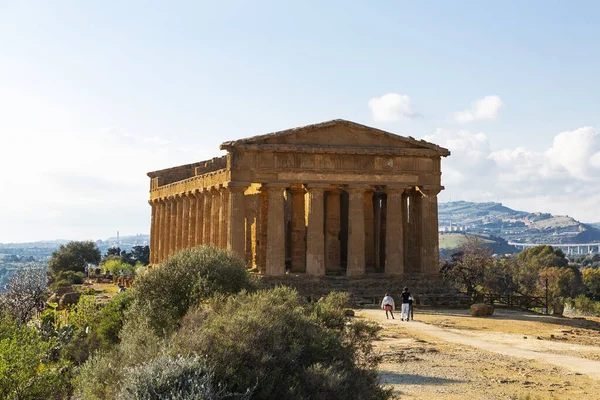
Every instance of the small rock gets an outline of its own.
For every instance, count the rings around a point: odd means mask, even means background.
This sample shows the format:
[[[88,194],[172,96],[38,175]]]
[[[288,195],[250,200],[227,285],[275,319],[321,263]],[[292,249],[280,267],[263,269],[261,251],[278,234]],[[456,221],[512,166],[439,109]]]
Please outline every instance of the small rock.
[[[556,337],[554,336],[556,335],[552,334],[551,333],[550,338],[554,339]]]
[[[345,316],[348,317],[353,317],[355,316],[355,312],[354,311],[350,309],[346,309],[344,312]]]
[[[540,336],[535,337],[539,340],[543,340],[544,339]]]
[[[527,336],[523,336],[523,339],[527,339],[528,337]]]

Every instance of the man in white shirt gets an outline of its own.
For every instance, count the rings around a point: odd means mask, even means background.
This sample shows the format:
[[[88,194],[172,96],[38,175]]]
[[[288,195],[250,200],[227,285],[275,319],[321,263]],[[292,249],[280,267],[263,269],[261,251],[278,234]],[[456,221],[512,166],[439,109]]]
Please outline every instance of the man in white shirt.
[[[391,314],[393,320],[394,318],[393,310],[395,309],[395,305],[394,300],[390,295],[386,293],[384,298],[383,299],[380,307],[386,311],[386,318],[389,319],[388,312]]]

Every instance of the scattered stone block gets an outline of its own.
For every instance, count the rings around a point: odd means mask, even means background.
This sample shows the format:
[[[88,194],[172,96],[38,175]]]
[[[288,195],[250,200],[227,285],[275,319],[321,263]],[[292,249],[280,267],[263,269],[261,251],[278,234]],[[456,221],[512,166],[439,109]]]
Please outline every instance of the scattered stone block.
[[[77,304],[81,296],[81,292],[68,292],[70,293],[65,293],[60,299],[59,303],[59,307],[62,308],[73,305]]]
[[[473,304],[470,308],[470,312],[472,316],[489,316],[493,315],[494,311],[494,307],[492,305],[488,304],[479,303],[477,304]]]

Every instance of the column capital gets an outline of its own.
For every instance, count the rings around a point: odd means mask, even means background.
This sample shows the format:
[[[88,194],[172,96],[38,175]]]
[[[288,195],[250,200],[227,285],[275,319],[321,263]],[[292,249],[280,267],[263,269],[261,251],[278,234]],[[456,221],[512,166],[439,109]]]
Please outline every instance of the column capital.
[[[424,196],[427,197],[431,196],[435,196],[441,192],[444,188],[443,186],[435,185],[425,185],[421,186],[417,186],[414,188]]]
[[[352,192],[363,193],[369,190],[375,190],[373,189],[372,189],[371,185],[365,184],[348,184],[344,189],[349,192]]]
[[[311,191],[316,191],[323,192],[331,188],[332,186],[331,184],[321,183],[306,183],[308,184],[304,184],[305,191],[306,190],[310,192]]]
[[[227,188],[230,192],[242,192],[246,190],[250,185],[250,182],[235,181],[231,181],[223,184],[223,187]]]
[[[386,193],[397,193],[401,194],[410,189],[410,187],[405,185],[386,185],[384,189],[385,194]]]
[[[291,184],[290,186],[290,190],[292,194],[301,194],[305,193],[306,189],[305,188],[302,184]]]
[[[291,186],[290,183],[286,182],[268,182],[266,183],[262,183],[262,188],[271,189],[286,189],[290,187]]]

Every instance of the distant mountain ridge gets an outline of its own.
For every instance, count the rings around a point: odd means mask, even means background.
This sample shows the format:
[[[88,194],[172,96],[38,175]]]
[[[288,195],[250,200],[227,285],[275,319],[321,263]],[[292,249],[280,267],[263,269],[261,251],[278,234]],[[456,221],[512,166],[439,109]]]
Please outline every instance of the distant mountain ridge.
[[[568,216],[557,216],[547,213],[532,213],[510,209],[500,203],[492,202],[481,203],[462,201],[439,203],[439,226],[441,232],[460,232],[500,236],[510,242],[531,243],[583,243],[600,242],[600,229],[592,224],[584,224]]]
[[[0,247],[12,247],[16,245],[20,247],[45,246],[59,246],[70,242],[73,240],[59,239],[55,239],[53,240],[45,240],[30,242],[10,242],[4,243],[0,242]],[[94,242],[110,242],[121,241],[125,242],[140,241],[149,241],[150,235],[148,234],[135,234],[137,235],[120,236],[118,240],[117,237],[111,237],[104,239],[96,239],[98,240],[90,239],[84,239],[86,240],[90,240]]]

